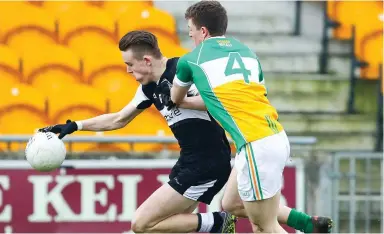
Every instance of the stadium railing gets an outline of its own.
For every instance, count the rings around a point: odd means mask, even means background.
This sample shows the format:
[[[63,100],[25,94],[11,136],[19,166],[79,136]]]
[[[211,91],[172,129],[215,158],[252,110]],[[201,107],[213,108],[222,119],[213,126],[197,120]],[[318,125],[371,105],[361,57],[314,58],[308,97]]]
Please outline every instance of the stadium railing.
[[[380,64],[379,69],[380,70],[379,73],[378,98],[377,121],[377,141],[375,149],[378,152],[383,151],[383,133],[384,135],[383,128],[383,103],[384,82],[383,73],[383,64]]]
[[[323,21],[324,21],[323,25],[322,36],[321,45],[320,66],[320,74],[327,74],[329,55],[329,44],[330,38],[328,34],[329,34],[329,29],[333,29],[339,27],[341,23],[331,20],[328,14],[327,1],[323,1]]]
[[[331,216],[336,224],[332,233],[383,233],[384,229],[377,220],[380,220],[383,209],[383,186],[382,182],[383,174],[383,152],[357,151],[339,151],[331,154],[332,161],[331,163],[332,167],[327,172],[331,180],[331,186],[329,186],[331,193],[330,202]]]
[[[295,1],[295,17],[294,28],[293,35],[295,36],[299,36],[301,33],[301,24],[302,6],[302,1]]]
[[[125,143],[130,145],[131,150],[126,153],[130,153],[134,152],[134,145],[146,143],[151,144],[151,143],[160,144],[164,146],[164,151],[167,151],[167,145],[169,145],[177,143],[176,138],[169,136],[142,136],[129,135],[125,136],[67,136],[63,139],[64,143],[68,143],[68,152],[71,153],[71,145],[79,143]],[[293,148],[298,147],[302,148],[311,147],[316,144],[318,138],[309,136],[289,136],[290,142]],[[11,148],[11,143],[24,143],[28,142],[32,135],[0,135],[0,143],[7,143],[9,151]],[[229,143],[233,144],[233,141],[229,139]],[[171,154],[165,154],[169,156]]]

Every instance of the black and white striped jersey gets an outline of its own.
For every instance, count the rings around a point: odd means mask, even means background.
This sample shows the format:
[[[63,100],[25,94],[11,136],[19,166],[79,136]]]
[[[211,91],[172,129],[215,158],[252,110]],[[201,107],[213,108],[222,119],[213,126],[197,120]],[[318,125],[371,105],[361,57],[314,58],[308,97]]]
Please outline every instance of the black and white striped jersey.
[[[229,147],[224,131],[210,115],[207,111],[202,111],[179,108],[175,107],[170,110],[159,100],[160,90],[157,84],[159,84],[165,79],[169,81],[172,85],[176,72],[176,66],[179,58],[172,58],[167,61],[165,72],[162,75],[158,83],[150,83],[146,85],[140,85],[137,90],[135,95],[131,103],[139,109],[144,109],[148,108],[153,104],[166,120],[169,126],[177,139],[182,150],[193,149],[195,152],[199,147],[201,151],[206,147]],[[192,86],[188,93],[191,95],[197,95],[198,92],[195,86]]]

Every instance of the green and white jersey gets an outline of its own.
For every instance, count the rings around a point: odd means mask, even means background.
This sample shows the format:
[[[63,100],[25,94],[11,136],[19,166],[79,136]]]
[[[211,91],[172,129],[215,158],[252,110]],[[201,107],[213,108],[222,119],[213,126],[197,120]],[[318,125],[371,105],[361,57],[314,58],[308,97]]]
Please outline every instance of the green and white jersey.
[[[176,75],[174,82],[180,86],[186,87],[195,84],[210,113],[222,126],[230,135],[235,142],[238,151],[245,144],[280,132],[283,128],[277,120],[278,116],[277,112],[267,99],[264,78],[260,63],[256,55],[246,46],[240,42],[232,38],[220,37],[212,37],[203,42],[191,52],[180,58],[177,66]]]

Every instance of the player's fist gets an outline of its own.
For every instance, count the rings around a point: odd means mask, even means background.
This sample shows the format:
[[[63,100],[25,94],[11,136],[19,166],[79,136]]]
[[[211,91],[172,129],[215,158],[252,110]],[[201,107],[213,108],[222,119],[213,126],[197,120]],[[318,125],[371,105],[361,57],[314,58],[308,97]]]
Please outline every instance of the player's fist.
[[[37,131],[42,132],[52,132],[56,134],[59,134],[58,138],[61,139],[67,135],[72,133],[78,130],[78,126],[77,126],[76,122],[72,122],[71,120],[67,120],[65,124],[59,124],[42,128]]]
[[[165,94],[160,94],[159,98],[160,98],[161,103],[165,104],[163,105],[167,107],[167,110],[170,110],[176,106],[171,99],[171,97]]]
[[[170,97],[171,95],[171,91],[172,85],[168,80],[164,79],[165,80],[162,80],[159,86],[160,87],[160,91],[161,93],[166,95]]]
[[[160,94],[159,96],[161,103],[165,105],[166,106],[168,110],[170,110],[176,106],[172,101],[171,98],[171,91],[172,85],[168,80],[164,79],[160,84],[159,86],[160,90]]]

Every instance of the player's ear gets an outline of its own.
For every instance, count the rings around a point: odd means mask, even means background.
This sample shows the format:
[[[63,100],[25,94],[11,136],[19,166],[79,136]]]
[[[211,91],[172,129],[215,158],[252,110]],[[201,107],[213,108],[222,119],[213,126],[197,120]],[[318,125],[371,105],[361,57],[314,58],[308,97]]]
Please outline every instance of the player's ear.
[[[145,56],[144,54],[143,59],[146,64],[146,65],[151,66],[152,62],[152,60],[150,56],[146,55]]]
[[[201,26],[201,31],[204,39],[208,37],[209,36],[209,32],[207,28],[203,26],[202,28]]]

